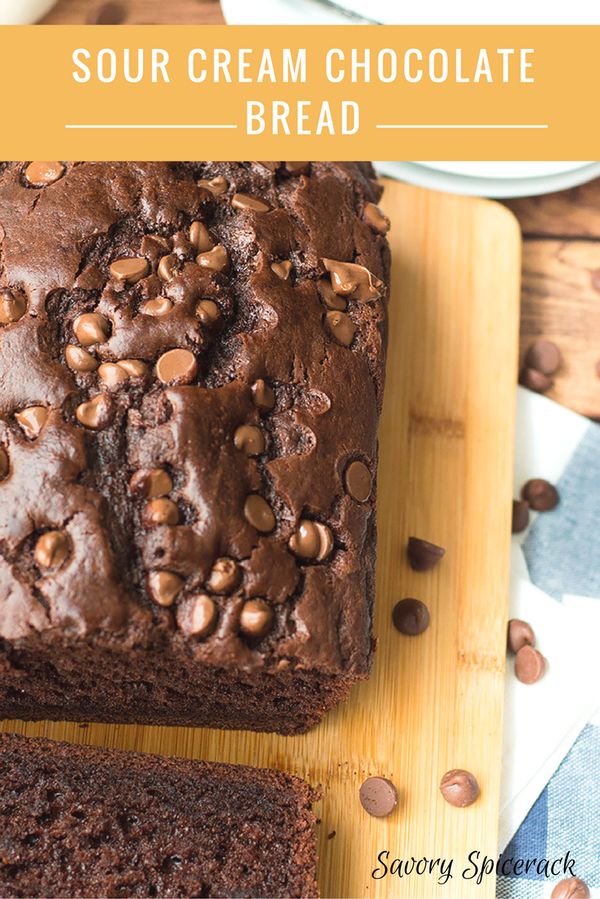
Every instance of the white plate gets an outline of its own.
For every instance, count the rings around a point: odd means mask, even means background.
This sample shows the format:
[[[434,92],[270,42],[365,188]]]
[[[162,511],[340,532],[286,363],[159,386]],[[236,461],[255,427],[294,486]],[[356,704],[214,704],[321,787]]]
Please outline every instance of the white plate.
[[[13,25],[30,24],[35,22],[42,18],[55,4],[56,0],[0,0],[0,25]]]

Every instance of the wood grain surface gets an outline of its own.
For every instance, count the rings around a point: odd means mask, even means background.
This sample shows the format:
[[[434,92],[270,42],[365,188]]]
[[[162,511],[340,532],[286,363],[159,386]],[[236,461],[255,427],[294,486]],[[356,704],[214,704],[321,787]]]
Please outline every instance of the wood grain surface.
[[[470,850],[495,855],[497,838],[511,510],[514,391],[516,369],[520,249],[518,226],[508,211],[492,202],[441,195],[388,181],[384,205],[393,222],[391,240],[394,260],[386,400],[380,435],[378,588],[376,626],[379,642],[373,676],[311,734],[294,738],[179,728],[4,722],[3,729],[76,741],[186,756],[275,766],[296,772],[324,789],[319,815],[320,886],[324,897],[410,897],[414,899],[491,899],[494,895],[493,877],[480,886],[460,880],[460,871]],[[441,887],[429,876],[372,880],[378,853],[388,849],[392,858],[455,858],[455,879]],[[391,778],[400,792],[398,811],[385,820],[368,817],[358,802],[358,788],[365,778],[376,773]],[[468,809],[446,805],[437,788],[443,772],[456,766],[472,770],[481,785],[481,798]],[[431,626],[420,638],[401,636],[390,624],[395,601],[407,596],[420,597],[431,609]],[[448,548],[440,566],[428,573],[412,573],[405,558],[406,539],[410,534],[427,538]]]
[[[222,24],[224,20],[218,0],[153,0],[111,0],[110,6],[122,7],[125,24]],[[59,0],[56,6],[45,18],[42,24],[81,24],[93,19],[95,11],[107,4],[106,0]]]

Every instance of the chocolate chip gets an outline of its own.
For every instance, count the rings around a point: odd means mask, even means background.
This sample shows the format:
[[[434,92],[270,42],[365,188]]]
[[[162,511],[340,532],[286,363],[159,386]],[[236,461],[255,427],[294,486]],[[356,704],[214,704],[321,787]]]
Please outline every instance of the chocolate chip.
[[[204,268],[220,272],[226,269],[228,265],[228,255],[224,245],[218,244],[211,249],[200,254],[195,258],[198,265]]]
[[[525,645],[534,646],[536,641],[534,632],[530,624],[520,619],[512,619],[508,621],[507,636],[507,648],[509,652],[516,653]]]
[[[79,372],[90,372],[98,369],[98,360],[87,350],[77,345],[69,344],[65,349],[65,359],[69,368],[74,371]]]
[[[8,476],[9,470],[9,460],[8,455],[5,449],[0,446],[0,480],[4,480]]]
[[[326,313],[325,318],[326,325],[332,337],[343,346],[349,347],[353,340],[357,329],[355,325],[348,315],[341,311],[331,311]]]
[[[292,161],[290,162],[285,162],[285,168],[288,173],[296,175],[307,172],[311,162],[301,161]]]
[[[306,519],[301,519],[297,529],[288,542],[289,549],[297,556],[303,559],[322,561],[331,553],[333,546],[333,536],[329,527],[322,523]]]
[[[244,603],[240,615],[240,628],[242,632],[251,637],[258,638],[265,636],[271,629],[273,623],[274,615],[272,608],[262,599],[253,599]]]
[[[289,280],[293,267],[292,263],[288,260],[277,262],[271,263],[271,269],[280,279],[285,281]]]
[[[553,380],[546,375],[532,368],[526,368],[521,371],[519,380],[520,384],[535,392],[542,393],[548,391],[553,385]]]
[[[531,646],[526,644],[519,649],[515,658],[515,674],[518,680],[525,684],[533,684],[542,678],[546,669],[546,661],[542,654],[536,650]]]
[[[209,190],[214,195],[220,195],[226,192],[229,186],[227,180],[222,176],[218,176],[211,179],[200,179],[197,183],[199,187]]]
[[[410,536],[408,540],[407,548],[407,552],[410,565],[413,570],[421,572],[428,571],[437,565],[445,553],[445,549],[435,544],[417,537]]]
[[[261,533],[269,533],[275,528],[275,517],[271,508],[264,498],[257,494],[250,494],[247,498],[244,505],[244,514],[247,521]]]
[[[34,439],[38,437],[42,430],[48,417],[49,411],[45,406],[31,406],[23,409],[15,414],[15,418],[23,431],[26,437],[30,439]]]
[[[159,357],[156,367],[156,373],[160,381],[165,384],[171,384],[178,385],[191,383],[196,376],[198,368],[196,358],[190,350],[176,348],[168,351]]]
[[[239,565],[234,559],[224,557],[216,560],[212,568],[210,576],[207,582],[207,587],[211,592],[219,594],[225,594],[233,592],[239,585],[241,580],[241,571]]]
[[[191,243],[197,253],[201,253],[206,252],[214,247],[214,243],[205,225],[199,221],[195,221],[191,223],[189,235]]]
[[[129,486],[130,492],[134,495],[138,495],[149,500],[167,495],[173,488],[173,482],[168,472],[160,468],[154,469],[141,469],[135,472],[130,479]]]
[[[141,314],[153,317],[162,317],[168,315],[172,310],[174,305],[172,301],[165,297],[158,297],[146,301],[140,308]]]
[[[367,203],[364,209],[363,218],[375,232],[384,235],[390,230],[390,221],[376,204],[372,203]]]
[[[522,500],[513,500],[512,515],[512,533],[521,533],[528,527],[529,521],[529,502]]]
[[[576,877],[571,877],[560,881],[555,886],[551,894],[551,899],[589,899],[590,893],[588,886],[584,881]]]
[[[359,502],[366,502],[370,497],[372,490],[372,478],[368,468],[362,461],[356,460],[350,463],[347,467],[344,474],[344,481],[346,492],[354,499]]]
[[[426,605],[420,600],[413,598],[405,598],[396,603],[392,612],[392,620],[394,625],[399,632],[408,636],[416,636],[421,634],[428,628],[430,621],[430,614]]]
[[[196,307],[196,315],[202,324],[208,327],[215,324],[220,319],[220,309],[215,301],[208,299],[204,299],[199,301]]]
[[[398,802],[398,794],[395,786],[391,781],[384,777],[374,776],[366,779],[362,784],[359,790],[359,799],[362,806],[369,815],[376,817],[387,817],[396,809]]]
[[[27,302],[24,294],[20,291],[8,289],[0,290],[0,325],[6,325],[11,324],[21,319],[25,314],[27,307]]]
[[[149,271],[149,266],[147,260],[143,257],[124,257],[114,261],[110,266],[110,274],[115,280],[132,284],[142,279]]]
[[[453,769],[445,773],[440,783],[440,790],[445,800],[453,806],[463,808],[469,806],[475,802],[480,793],[479,786],[476,779],[470,772],[460,769]]]
[[[85,313],[78,316],[73,323],[73,330],[77,339],[82,346],[86,347],[105,342],[110,331],[110,325],[107,319],[102,315],[98,313]]]
[[[253,196],[240,193],[233,194],[232,203],[233,207],[242,211],[251,211],[261,213],[269,211],[270,207],[263,201]]]
[[[177,505],[171,500],[167,498],[158,498],[150,500],[144,507],[142,515],[143,522],[146,527],[150,527],[162,525],[175,526],[179,521],[179,511]]]
[[[525,363],[526,367],[533,369],[547,376],[555,374],[561,366],[563,361],[559,347],[553,342],[546,340],[539,340],[530,345],[525,356]]]
[[[559,504],[559,495],[556,487],[546,480],[539,478],[535,478],[526,482],[522,489],[522,498],[527,501],[530,507],[536,511],[543,512],[554,509]]]
[[[76,408],[75,413],[77,420],[85,427],[92,430],[101,430],[108,426],[112,420],[113,410],[112,405],[108,397],[104,394],[98,394],[90,400],[81,404]]]
[[[122,359],[116,363],[118,367],[125,371],[130,378],[138,379],[146,376],[148,372],[148,367],[146,363],[141,360],[133,359]]]
[[[126,20],[127,14],[127,10],[123,3],[117,2],[106,2],[90,11],[86,20],[88,24],[97,25],[117,25],[121,24]]]
[[[162,570],[156,570],[150,572],[148,576],[148,589],[153,600],[158,604],[164,607],[171,606],[174,602],[183,585],[183,579],[173,572]]]
[[[322,278],[317,283],[317,285],[321,298],[328,309],[336,311],[344,311],[347,307],[347,300],[343,297],[336,294],[331,285],[331,283],[328,279]]]
[[[245,424],[237,428],[234,434],[233,441],[236,448],[251,457],[260,455],[265,450],[265,442],[263,433],[259,427]]]
[[[326,269],[330,274],[332,287],[335,293],[345,297],[363,301],[378,299],[383,295],[384,285],[382,281],[374,276],[370,271],[363,266],[353,263],[348,263],[324,258],[323,263]]]
[[[108,387],[113,388],[129,380],[129,376],[126,370],[122,368],[116,363],[102,363],[98,369],[98,375],[100,378]]]
[[[57,181],[65,174],[65,167],[62,162],[31,162],[27,167],[25,171],[25,177],[29,184],[35,187],[44,187]]]
[[[173,254],[169,254],[162,257],[159,262],[157,270],[157,274],[162,281],[168,282],[172,280],[176,273],[178,262],[177,256]]]
[[[202,594],[188,598],[178,606],[176,614],[178,626],[184,633],[201,638],[209,635],[215,628],[218,617],[218,609],[213,599],[207,595]]]
[[[275,404],[275,394],[271,387],[262,379],[257,379],[251,387],[252,396],[254,404],[260,412],[265,413],[271,411]]]
[[[38,540],[35,546],[34,553],[34,560],[39,567],[49,569],[57,568],[64,563],[70,554],[70,546],[68,537],[63,531],[53,530],[44,533]]]

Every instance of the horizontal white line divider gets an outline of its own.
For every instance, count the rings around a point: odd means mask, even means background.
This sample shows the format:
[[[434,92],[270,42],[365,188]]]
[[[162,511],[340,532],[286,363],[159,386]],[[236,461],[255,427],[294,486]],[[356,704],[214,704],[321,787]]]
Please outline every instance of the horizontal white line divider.
[[[426,129],[446,129],[450,130],[455,129],[549,129],[549,124],[414,124],[376,124],[375,128],[382,129],[409,129],[413,130]]]
[[[156,130],[167,129],[237,129],[238,124],[65,124],[65,129],[76,129],[80,130],[91,129],[108,129],[118,129],[122,130],[133,129],[152,129]]]

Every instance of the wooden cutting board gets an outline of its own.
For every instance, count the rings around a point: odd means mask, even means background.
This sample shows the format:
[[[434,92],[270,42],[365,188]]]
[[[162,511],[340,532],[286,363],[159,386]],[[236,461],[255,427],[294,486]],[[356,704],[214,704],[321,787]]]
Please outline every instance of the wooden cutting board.
[[[520,259],[520,238],[516,221],[505,208],[487,201],[459,198],[387,182],[384,205],[392,220],[393,273],[387,390],[381,432],[378,587],[376,626],[379,642],[373,677],[354,691],[350,701],[309,735],[292,738],[198,730],[106,725],[4,723],[4,729],[61,739],[192,757],[274,766],[293,771],[324,787],[319,809],[320,888],[324,897],[388,897],[482,899],[495,896],[493,877],[480,887],[459,877],[469,852],[496,855],[509,554]],[[371,878],[378,854],[386,849],[393,858],[454,858],[454,880],[440,887],[431,876]],[[365,778],[378,773],[392,779],[401,794],[398,810],[387,819],[370,818],[359,805],[358,788]],[[481,798],[467,810],[448,806],[437,789],[442,773],[456,766],[473,771],[481,786]],[[389,618],[395,602],[406,595],[421,598],[431,609],[431,626],[421,637],[407,638],[395,631]],[[410,534],[427,538],[448,548],[439,567],[423,575],[411,571],[405,559],[405,542]]]

